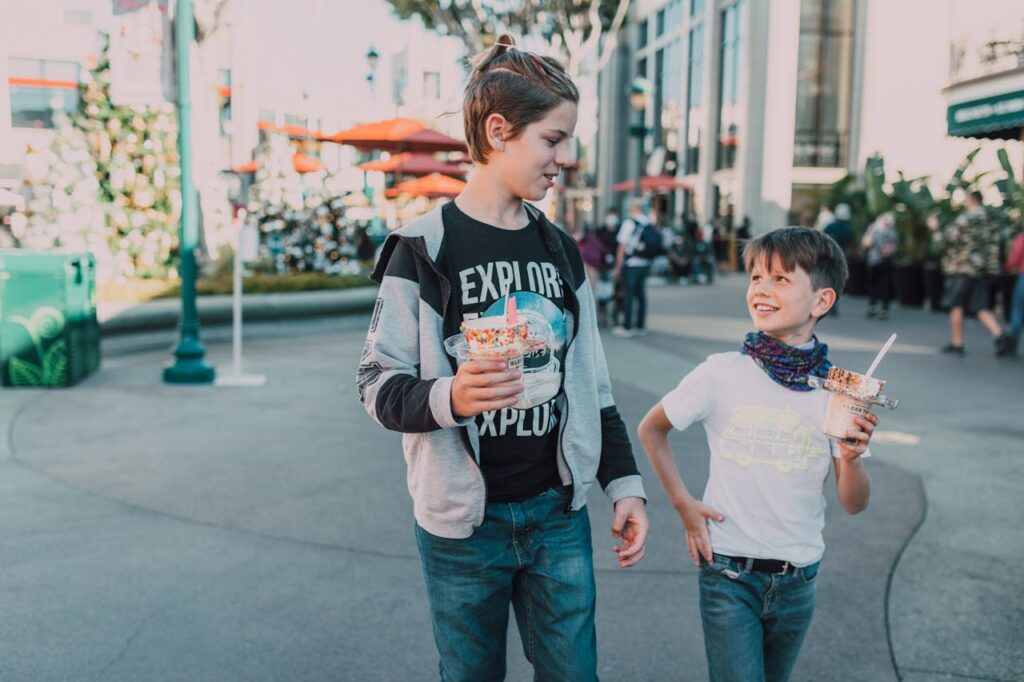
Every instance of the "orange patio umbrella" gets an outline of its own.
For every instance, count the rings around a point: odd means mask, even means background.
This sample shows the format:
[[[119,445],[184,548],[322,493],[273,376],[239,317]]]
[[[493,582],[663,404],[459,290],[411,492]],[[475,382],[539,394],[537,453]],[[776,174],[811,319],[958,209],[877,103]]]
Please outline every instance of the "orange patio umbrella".
[[[300,152],[293,155],[293,166],[296,171],[300,173],[307,173],[320,171],[324,170],[325,166],[319,159]]]
[[[674,177],[666,175],[660,175],[658,176],[643,176],[640,180],[640,187],[641,191],[668,191],[682,189],[691,189],[690,185],[684,182],[678,180]],[[620,192],[633,191],[636,187],[636,180],[627,180],[612,185],[611,189],[615,192]]]
[[[325,168],[322,162],[314,157],[301,153],[295,153],[292,158],[293,168],[300,173],[306,173],[319,171]],[[254,173],[260,168],[260,163],[254,159],[245,164],[231,169],[234,173]]]
[[[379,171],[400,174],[421,175],[428,175],[435,172],[450,175],[466,175],[466,170],[457,164],[444,161],[435,158],[429,154],[423,153],[405,153],[393,155],[386,161],[372,161],[363,163],[358,166],[363,171]]]
[[[433,173],[416,179],[400,183],[394,188],[385,190],[385,196],[394,197],[404,194],[433,198],[442,197],[455,197],[464,189],[466,182],[437,173]]]
[[[416,151],[421,152],[466,151],[467,147],[464,142],[430,129],[418,121],[406,118],[394,118],[372,123],[359,125],[324,138],[333,142],[350,145],[365,151],[374,150],[397,152]]]

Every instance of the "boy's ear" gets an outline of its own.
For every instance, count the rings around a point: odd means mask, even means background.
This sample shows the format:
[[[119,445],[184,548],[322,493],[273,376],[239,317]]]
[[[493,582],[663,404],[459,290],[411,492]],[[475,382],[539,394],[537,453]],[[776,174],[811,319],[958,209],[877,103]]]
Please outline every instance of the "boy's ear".
[[[836,302],[837,298],[837,292],[832,288],[829,287],[821,289],[816,292],[816,300],[812,308],[812,314],[815,318],[819,319],[825,316],[832,308]]]
[[[505,145],[505,135],[509,126],[507,119],[502,114],[494,113],[487,117],[485,124],[485,131],[487,136],[487,140],[492,149],[499,152],[503,152]]]

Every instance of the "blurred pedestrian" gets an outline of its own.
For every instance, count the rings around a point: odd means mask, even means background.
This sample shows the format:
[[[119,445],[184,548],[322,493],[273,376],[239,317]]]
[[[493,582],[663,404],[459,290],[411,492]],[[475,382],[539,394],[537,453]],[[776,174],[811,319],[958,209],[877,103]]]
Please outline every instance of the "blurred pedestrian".
[[[621,221],[619,209],[610,206],[606,212],[604,219],[597,231],[597,235],[605,247],[606,253],[604,262],[601,269],[597,300],[597,305],[599,324],[606,325],[614,324],[619,312],[616,307],[616,284],[614,269],[618,246],[617,239]]]
[[[877,317],[883,320],[888,319],[890,303],[893,297],[894,283],[893,263],[899,240],[895,227],[895,218],[893,212],[886,212],[869,226],[860,244],[866,253],[869,303],[866,315],[869,318]]]
[[[824,233],[833,238],[840,247],[844,254],[848,257],[855,240],[855,235],[851,224],[852,212],[849,205],[840,202],[835,208],[832,221],[824,227]]]
[[[999,253],[1000,237],[997,227],[988,215],[979,191],[970,192],[965,203],[966,209],[953,221],[944,227],[933,216],[929,221],[928,226],[935,242],[943,247],[942,267],[944,275],[944,303],[950,310],[951,343],[941,348],[942,352],[960,356],[965,354],[962,331],[964,315],[973,313],[992,335],[997,356],[1002,355],[1006,340],[998,321],[990,308],[990,292],[994,278],[1000,271]]]
[[[826,203],[821,206],[817,215],[813,222],[814,229],[823,230],[829,225],[833,223],[836,217],[830,206]]]
[[[1011,252],[1006,264],[1007,271],[1017,275],[1017,278],[1013,293],[1009,326],[1006,332],[1001,356],[1017,357],[1020,338],[1024,324],[1024,231],[1016,237]]]
[[[836,205],[834,213],[829,212],[833,219],[824,228],[825,234],[835,240],[846,257],[849,258],[851,249],[855,239],[855,235],[851,223],[852,212],[848,204],[841,203]],[[841,314],[838,302],[828,314],[837,318]]]
[[[614,207],[610,207],[607,211],[603,222],[597,231],[597,235],[605,245],[606,250],[610,257],[607,260],[610,270],[614,263],[614,256],[618,246],[617,242],[618,232],[621,222],[619,210]]]
[[[365,269],[372,269],[376,253],[376,247],[365,226],[359,226],[356,231],[355,239],[356,253],[356,258]]]
[[[744,215],[743,219],[736,231],[737,245],[737,251],[741,254],[746,243],[751,237],[751,223],[749,215]],[[737,258],[737,271],[744,272],[745,265],[742,258]]]
[[[618,245],[615,267],[615,278],[621,281],[623,300],[622,312],[623,316],[622,325],[613,328],[613,334],[627,338],[646,334],[647,282],[651,266],[651,258],[645,251],[644,233],[647,228],[654,229],[646,213],[643,198],[632,198],[629,204],[629,218],[623,222],[617,239]]]
[[[428,597],[442,680],[503,679],[509,610],[514,609],[523,644],[538,680],[597,680],[593,544],[586,503],[589,490],[598,480],[615,507],[611,527],[618,566],[625,568],[641,560],[648,526],[643,488],[623,421],[614,403],[584,266],[574,242],[528,202],[543,199],[563,166],[569,163],[579,92],[558,61],[519,50],[505,34],[475,62],[464,95],[464,123],[474,168],[461,195],[388,236],[373,278],[381,285],[357,376],[358,396],[369,415],[387,429],[402,432],[415,520],[414,530]],[[510,366],[510,356],[457,361],[446,353],[444,342],[473,320],[492,318],[496,329],[507,328],[506,311],[517,310],[518,322],[533,321],[529,358]]]
[[[598,285],[601,279],[601,273],[604,266],[607,250],[603,241],[599,238],[594,230],[583,224],[576,234],[576,239],[590,284],[596,301],[597,297]]]

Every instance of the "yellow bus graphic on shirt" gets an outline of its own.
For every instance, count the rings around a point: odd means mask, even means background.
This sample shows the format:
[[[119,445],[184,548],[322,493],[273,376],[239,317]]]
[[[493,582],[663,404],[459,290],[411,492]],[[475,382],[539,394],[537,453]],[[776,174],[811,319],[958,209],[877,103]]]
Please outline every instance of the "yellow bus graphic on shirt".
[[[814,433],[801,423],[800,415],[790,408],[780,409],[754,406],[735,409],[721,435],[718,452],[723,458],[735,461],[746,468],[752,464],[770,465],[783,473],[808,469],[808,460],[821,457],[814,445]]]

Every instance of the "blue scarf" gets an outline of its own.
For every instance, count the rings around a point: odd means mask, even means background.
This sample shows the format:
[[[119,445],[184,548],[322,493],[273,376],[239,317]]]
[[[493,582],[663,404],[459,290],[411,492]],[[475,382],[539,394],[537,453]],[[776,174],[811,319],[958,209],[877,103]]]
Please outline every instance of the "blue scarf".
[[[815,344],[811,349],[803,350],[790,346],[762,332],[752,332],[747,334],[744,342],[740,349],[740,353],[748,355],[758,364],[773,381],[788,389],[799,391],[809,391],[814,389],[806,383],[809,375],[825,378],[831,365],[828,356],[828,346],[818,341],[816,337],[812,337]]]

